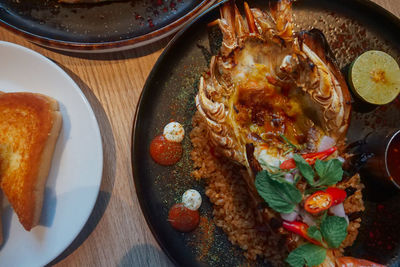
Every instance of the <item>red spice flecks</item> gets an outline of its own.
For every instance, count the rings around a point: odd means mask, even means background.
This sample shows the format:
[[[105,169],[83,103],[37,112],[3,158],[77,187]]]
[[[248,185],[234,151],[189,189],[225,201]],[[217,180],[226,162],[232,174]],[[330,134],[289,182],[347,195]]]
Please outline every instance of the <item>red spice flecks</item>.
[[[388,106],[387,105],[383,105],[379,107],[379,111],[384,112],[388,109]]]
[[[369,233],[369,236],[371,239],[374,238],[374,234],[371,230]]]
[[[380,212],[382,212],[384,209],[385,208],[384,205],[380,204],[377,205],[377,210]]]
[[[400,109],[400,97],[397,97],[393,102],[395,107],[398,109]]]
[[[148,23],[149,27],[154,27],[154,25],[152,19],[148,19]]]
[[[138,20],[143,20],[143,18],[140,14],[136,13],[135,14],[135,19]]]
[[[163,4],[163,0],[157,0],[156,3],[157,6],[161,6]]]
[[[168,8],[166,7],[164,7],[163,10],[164,13],[168,12]]]
[[[172,1],[171,0],[170,7],[172,9],[174,9],[176,7],[176,3]]]
[[[213,244],[214,240],[214,234],[215,226],[213,222],[211,221],[206,217],[200,216],[200,220],[199,224],[197,228],[194,232],[194,239],[191,243],[190,241],[189,244],[197,249],[197,259],[200,261],[204,260],[209,254],[209,251]]]
[[[396,219],[389,219],[389,221],[394,223],[393,225],[391,224],[388,225],[388,216],[394,212],[391,209],[382,204],[378,204],[376,207],[376,216],[375,220],[371,229],[368,233],[368,237],[366,241],[366,245],[368,249],[368,255],[370,260],[374,260],[374,256],[373,254],[377,253],[375,256],[379,255],[383,249],[389,251],[394,249],[398,241],[398,238],[393,239],[393,237],[387,232],[391,232],[396,227],[397,221]],[[379,261],[376,258],[375,261]]]

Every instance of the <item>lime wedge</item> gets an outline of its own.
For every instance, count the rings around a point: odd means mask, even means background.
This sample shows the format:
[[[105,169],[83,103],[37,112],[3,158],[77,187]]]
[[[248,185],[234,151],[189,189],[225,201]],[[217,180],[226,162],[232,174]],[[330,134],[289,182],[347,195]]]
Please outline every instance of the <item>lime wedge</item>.
[[[398,65],[394,58],[384,52],[372,50],[364,53],[357,58],[352,64],[349,71],[349,80],[352,91],[363,100],[369,103],[377,105],[384,105],[394,100],[400,91],[400,70]]]

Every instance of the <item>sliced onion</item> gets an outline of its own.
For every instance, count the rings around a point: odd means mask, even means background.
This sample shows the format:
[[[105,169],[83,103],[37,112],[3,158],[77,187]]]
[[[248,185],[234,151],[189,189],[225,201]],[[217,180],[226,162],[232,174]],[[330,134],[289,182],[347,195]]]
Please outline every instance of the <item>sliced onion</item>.
[[[340,217],[345,218],[348,224],[349,222],[349,221],[348,217],[345,212],[344,208],[343,203],[340,203],[340,204],[330,207],[329,211],[334,215]]]
[[[340,162],[344,163],[345,161],[346,160],[342,157],[338,156],[337,158]]]
[[[284,179],[289,182],[292,183],[294,183],[294,179],[292,174],[288,173],[286,173]]]
[[[315,226],[316,224],[316,223],[313,217],[304,210],[302,209],[300,212],[301,218],[302,216],[302,221],[308,225],[309,226]]]
[[[323,136],[318,147],[318,152],[320,152],[328,149],[334,146],[335,144],[335,140],[332,138],[328,136]]]
[[[286,221],[292,222],[295,221],[298,215],[298,213],[294,211],[292,212],[287,214],[285,213],[281,213],[281,218]]]
[[[282,219],[286,221],[292,222],[295,221],[298,216],[298,210],[299,210],[298,206],[296,206],[293,212],[289,213],[282,213],[280,214]]]

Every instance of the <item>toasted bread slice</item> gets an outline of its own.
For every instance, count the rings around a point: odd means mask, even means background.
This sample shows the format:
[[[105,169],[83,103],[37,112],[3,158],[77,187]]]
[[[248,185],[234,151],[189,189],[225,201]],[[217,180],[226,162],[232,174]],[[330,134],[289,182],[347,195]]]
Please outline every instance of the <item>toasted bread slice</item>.
[[[23,226],[28,231],[39,223],[42,207],[45,186],[50,166],[55,145],[61,128],[62,118],[57,101],[47,96],[33,93],[0,93],[0,170],[1,188],[8,199]]]

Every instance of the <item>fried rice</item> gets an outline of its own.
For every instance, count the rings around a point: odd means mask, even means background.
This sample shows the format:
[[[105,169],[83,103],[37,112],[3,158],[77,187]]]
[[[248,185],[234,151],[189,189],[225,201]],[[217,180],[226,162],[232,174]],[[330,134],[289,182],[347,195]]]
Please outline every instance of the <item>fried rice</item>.
[[[206,183],[206,194],[213,205],[213,220],[216,225],[223,229],[231,243],[240,247],[243,251],[246,258],[252,261],[257,259],[257,257],[261,257],[267,260],[275,266],[281,266],[285,265],[284,261],[288,253],[285,248],[285,241],[282,235],[272,233],[257,222],[257,210],[248,203],[251,203],[250,196],[246,188],[246,184],[242,178],[244,168],[224,158],[217,155],[209,141],[206,124],[197,112],[192,119],[193,129],[190,134],[192,145],[191,158],[194,165],[194,169],[192,176],[196,179],[205,179]],[[364,210],[364,206],[361,192],[363,185],[359,182],[360,176],[356,175],[340,183],[337,186],[343,189],[348,188],[352,188],[353,192],[344,202],[344,206],[346,214],[354,214],[359,213]],[[357,236],[361,221],[361,218],[357,217],[350,221],[348,228],[348,234],[341,247],[340,252],[346,247],[352,245]]]

